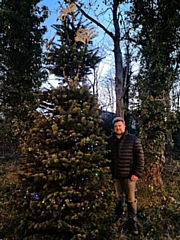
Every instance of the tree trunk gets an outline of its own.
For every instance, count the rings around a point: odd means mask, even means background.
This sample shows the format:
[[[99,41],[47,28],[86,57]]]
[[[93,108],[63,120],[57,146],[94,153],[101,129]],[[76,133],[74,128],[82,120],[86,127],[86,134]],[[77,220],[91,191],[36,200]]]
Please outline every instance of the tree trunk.
[[[114,49],[115,67],[115,85],[116,105],[116,115],[119,116],[124,117],[124,98],[123,100],[124,92],[124,88],[127,86],[124,86],[123,69],[122,54],[120,46],[120,27],[119,20],[118,7],[120,3],[119,0],[114,0],[112,4],[113,21],[114,25],[114,34],[107,29],[108,28],[104,26],[98,21],[85,12],[80,6],[76,4],[77,7],[80,12],[88,19],[94,23],[102,29],[105,33],[111,37],[114,43]]]
[[[152,188],[152,191],[154,187],[157,188],[161,188],[163,183],[161,174],[161,170],[162,166],[161,162],[157,162],[159,163],[153,164],[153,163],[147,167],[146,168],[144,174],[144,180],[148,185],[148,186]]]
[[[123,90],[123,73],[122,58],[122,54],[119,46],[119,43],[115,43],[115,48],[116,50],[114,54],[115,56],[115,85],[116,103],[116,115],[119,116],[124,117],[124,108],[123,95],[124,97]]]
[[[113,6],[113,19],[115,31],[114,39],[114,48],[115,66],[115,85],[116,103],[116,115],[119,116],[124,117],[124,112],[123,91],[124,93],[123,84],[123,69],[122,54],[120,46],[120,28],[118,18],[118,12],[117,14],[118,9],[119,1],[115,0]]]

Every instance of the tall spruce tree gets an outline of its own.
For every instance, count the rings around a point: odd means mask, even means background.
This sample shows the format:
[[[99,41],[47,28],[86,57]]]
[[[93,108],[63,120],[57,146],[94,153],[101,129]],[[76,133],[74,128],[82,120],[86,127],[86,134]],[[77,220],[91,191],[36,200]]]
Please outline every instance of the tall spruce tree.
[[[80,77],[78,81],[82,81],[84,76],[86,76],[91,73],[91,70],[95,68],[99,64],[102,59],[98,54],[98,48],[93,47],[91,39],[92,34],[95,29],[91,26],[82,22],[82,16],[78,16],[81,14],[75,12],[73,15],[68,16],[59,24],[53,24],[52,26],[56,31],[55,35],[57,39],[56,41],[52,41],[53,37],[47,44],[47,49],[50,49],[47,53],[47,67],[51,73],[55,74],[58,78],[65,77],[65,76],[69,79],[73,79],[78,76]],[[88,33],[88,29],[91,29],[92,31]]]
[[[27,1],[20,1],[16,0],[12,1],[0,1],[0,39],[1,43],[0,48],[0,102],[1,100],[0,111],[4,115],[6,120],[13,122],[13,119],[17,119],[22,121],[27,121],[28,108],[33,106],[35,102],[34,93],[36,88],[40,87],[42,80],[40,76],[40,70],[42,66],[42,53],[43,35],[47,29],[41,25],[47,16],[47,9],[45,6],[41,8],[36,5],[40,2],[39,0]],[[20,127],[20,121],[19,122],[16,128]]]
[[[111,177],[108,165],[108,161],[105,157],[106,153],[105,148],[105,136],[100,127],[99,127],[101,120],[99,113],[97,98],[90,91],[86,81],[86,76],[94,64],[91,62],[86,61],[88,54],[88,50],[84,44],[74,41],[76,30],[71,37],[72,41],[68,40],[70,28],[64,28],[61,32],[66,32],[63,43],[56,46],[55,52],[51,51],[51,62],[58,66],[55,70],[58,77],[61,79],[57,88],[44,90],[39,96],[39,104],[38,111],[29,112],[29,117],[34,120],[30,132],[26,134],[26,138],[21,147],[22,153],[22,163],[18,181],[16,186],[16,190],[13,194],[14,198],[12,204],[12,224],[14,231],[12,236],[16,239],[51,239],[72,240],[87,239],[91,240],[104,239],[116,239],[116,234],[114,223],[114,197]]]
[[[114,201],[111,178],[107,161],[105,158],[105,137],[99,127],[100,119],[96,97],[91,94],[86,86],[78,86],[74,84],[53,89],[43,93],[40,98],[40,108],[46,110],[41,113],[35,113],[34,125],[22,148],[23,152],[22,165],[20,176],[20,181],[14,194],[14,204],[13,219],[15,234],[15,239],[83,239],[114,239],[113,226]]]

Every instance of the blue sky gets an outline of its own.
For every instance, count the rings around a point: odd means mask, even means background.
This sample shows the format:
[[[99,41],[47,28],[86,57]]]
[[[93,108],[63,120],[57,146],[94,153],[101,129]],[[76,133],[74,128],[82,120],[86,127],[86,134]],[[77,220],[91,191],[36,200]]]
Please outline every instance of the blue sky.
[[[54,29],[50,26],[55,23],[56,23],[56,19],[58,15],[59,11],[59,5],[57,0],[42,0],[39,5],[41,6],[44,5],[48,7],[49,9],[49,16],[46,20],[44,24],[47,25],[48,30],[45,36],[45,38],[51,38],[54,34]]]
[[[54,36],[55,31],[51,26],[51,25],[56,23],[56,20],[59,14],[60,10],[58,2],[58,0],[42,0],[39,5],[44,5],[48,7],[49,9],[49,15],[48,19],[43,23],[46,25],[47,25],[47,34],[46,32],[45,37],[48,41],[49,40]],[[108,57],[107,50],[107,46],[109,43],[109,41],[107,41],[104,39],[104,35],[100,29],[97,29],[97,32],[99,32],[99,36],[93,39],[94,45],[96,48],[99,44],[101,50],[105,55],[106,53],[106,59],[103,61],[102,62],[99,67],[98,74],[99,78],[103,77],[103,76],[108,70],[110,66],[111,66],[112,69],[112,64],[113,60],[112,59],[112,55]],[[55,87],[56,87],[58,83],[55,79],[55,76],[53,75],[49,75],[49,79],[48,82],[54,86]],[[109,45],[108,48],[110,47],[112,45]],[[95,27],[95,26],[93,23],[92,25]],[[110,63],[110,58],[111,60],[111,64]],[[89,14],[93,14],[92,12]],[[88,77],[91,78],[91,76]],[[104,15],[103,18],[104,20]],[[105,46],[106,44],[106,48]]]
[[[51,26],[51,25],[56,23],[56,18],[58,17],[60,10],[59,3],[58,5],[58,0],[42,0],[39,5],[44,5],[48,7],[49,9],[49,16],[46,20],[45,23],[47,26],[48,30],[45,36],[45,38],[49,38],[53,37],[54,33],[54,29]],[[104,36],[103,32],[102,30],[97,28],[97,30],[99,33],[99,37],[93,40],[97,42],[96,43],[97,45],[99,41],[101,42],[100,45],[102,45],[102,39]],[[88,11],[91,11],[88,13],[92,16],[93,16],[93,12],[89,9]],[[97,19],[102,23],[103,23],[104,17],[104,15],[102,19]],[[94,27],[94,24],[93,25]]]
[[[114,48],[112,40],[107,34],[105,35],[103,30],[99,28],[94,24],[90,25],[97,28],[96,29],[96,30],[99,34],[100,35],[94,38],[93,39],[93,43],[94,47],[99,47],[100,52],[101,56],[106,56],[106,58],[100,63],[97,74],[97,78],[99,82],[98,87],[99,91],[98,92],[100,101],[102,105],[107,105],[107,98],[106,100],[104,96],[108,96],[109,92],[107,92],[107,88],[109,88],[105,85],[101,85],[101,81],[104,81],[107,77],[106,75],[108,72],[108,79],[110,76],[113,80],[114,78],[114,69],[113,64],[114,66],[113,53],[113,48]],[[47,25],[47,32],[45,35],[45,39],[49,40],[54,36],[55,30],[50,26],[53,24],[58,23],[60,22],[56,22],[56,20],[58,16],[61,9],[60,10],[60,5],[58,4],[58,0],[42,0],[39,6],[43,5],[47,6],[49,9],[49,16],[47,20],[46,20],[44,24]],[[99,12],[104,5],[103,5],[101,0],[97,0],[98,2],[102,4],[99,4],[100,8],[98,10],[96,7],[94,12],[93,9],[96,6],[92,6],[92,9],[88,8],[84,11],[91,16],[96,16],[94,17],[111,31],[114,29],[112,21],[112,13],[111,9],[107,9],[109,11],[104,14],[99,14]],[[54,86],[55,87],[59,86],[58,85],[58,81],[57,81],[55,76],[51,74],[49,77],[48,82]],[[94,81],[92,75],[88,76],[89,80],[93,82]],[[87,3],[88,1],[83,0]],[[109,72],[111,68],[111,72],[109,73]]]

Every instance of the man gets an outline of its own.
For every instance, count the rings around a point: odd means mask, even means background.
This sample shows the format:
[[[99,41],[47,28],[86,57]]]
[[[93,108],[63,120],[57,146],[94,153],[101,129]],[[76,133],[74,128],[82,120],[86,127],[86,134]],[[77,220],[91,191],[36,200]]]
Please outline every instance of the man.
[[[123,211],[123,196],[125,193],[127,203],[128,215],[130,224],[131,232],[136,235],[138,234],[137,219],[137,202],[135,194],[136,190],[136,184],[138,180],[142,175],[144,168],[144,155],[143,150],[140,139],[133,135],[128,133],[125,129],[126,128],[125,124],[125,120],[121,117],[115,117],[113,121],[114,131],[112,135],[108,138],[107,142],[108,157],[111,161],[110,165],[113,181],[117,203],[116,208],[116,215],[120,218]]]

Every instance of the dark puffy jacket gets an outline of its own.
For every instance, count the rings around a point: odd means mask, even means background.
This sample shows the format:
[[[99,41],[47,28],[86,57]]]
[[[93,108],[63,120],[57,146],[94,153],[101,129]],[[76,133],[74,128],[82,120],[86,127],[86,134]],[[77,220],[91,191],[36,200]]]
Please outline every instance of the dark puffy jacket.
[[[122,178],[130,178],[133,174],[139,177],[139,179],[142,175],[144,168],[144,154],[140,139],[133,135],[128,133],[126,131],[120,139],[116,138],[115,132],[108,138],[107,142],[108,142],[107,146],[108,154],[108,159],[112,161],[111,162],[110,168],[111,168],[112,177],[117,179]]]

